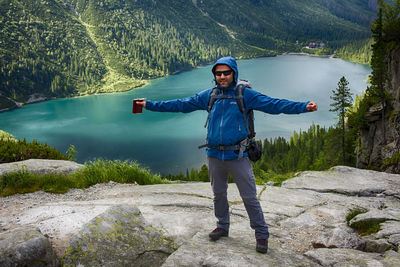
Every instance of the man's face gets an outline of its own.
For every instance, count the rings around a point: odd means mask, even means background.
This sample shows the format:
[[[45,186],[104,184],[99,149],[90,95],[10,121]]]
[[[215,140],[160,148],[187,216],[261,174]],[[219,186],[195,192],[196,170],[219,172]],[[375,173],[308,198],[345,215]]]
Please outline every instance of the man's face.
[[[222,87],[220,88],[226,88],[233,82],[234,78],[234,73],[231,68],[227,65],[216,65],[214,73],[216,82]]]

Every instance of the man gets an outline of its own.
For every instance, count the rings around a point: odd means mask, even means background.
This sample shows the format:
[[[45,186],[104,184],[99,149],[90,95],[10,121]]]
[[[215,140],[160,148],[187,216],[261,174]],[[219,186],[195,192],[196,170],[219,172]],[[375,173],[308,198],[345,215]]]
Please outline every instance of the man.
[[[256,252],[267,253],[269,233],[257,195],[254,173],[247,152],[241,153],[233,148],[248,136],[247,128],[242,114],[234,98],[220,98],[215,101],[210,111],[207,132],[207,153],[210,179],[214,196],[214,210],[217,220],[217,227],[209,235],[210,239],[215,241],[229,234],[229,209],[227,196],[228,180],[228,174],[231,173],[238,188],[250,220],[250,227],[255,230],[256,244]],[[284,113],[289,114],[295,114],[317,110],[317,104],[313,102],[295,102],[282,99],[271,98],[247,87],[243,93],[244,101],[247,112],[252,109],[272,114]],[[197,110],[208,110],[209,101],[212,89],[207,89],[189,98],[156,102],[144,100],[137,103],[147,110],[165,112],[191,112]],[[236,60],[231,57],[223,57],[216,61],[212,69],[217,87],[223,95],[235,96],[235,88],[238,82],[238,70]]]

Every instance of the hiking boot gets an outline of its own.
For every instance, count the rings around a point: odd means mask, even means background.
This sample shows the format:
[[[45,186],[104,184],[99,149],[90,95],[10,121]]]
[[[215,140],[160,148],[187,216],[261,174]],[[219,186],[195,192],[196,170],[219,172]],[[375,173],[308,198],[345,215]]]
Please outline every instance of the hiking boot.
[[[256,247],[256,251],[264,254],[267,253],[268,249],[268,239],[259,239],[255,240],[257,241]]]
[[[224,236],[227,237],[228,235],[228,231],[222,228],[218,227],[212,231],[209,235],[210,238],[214,241],[218,240],[219,239]]]

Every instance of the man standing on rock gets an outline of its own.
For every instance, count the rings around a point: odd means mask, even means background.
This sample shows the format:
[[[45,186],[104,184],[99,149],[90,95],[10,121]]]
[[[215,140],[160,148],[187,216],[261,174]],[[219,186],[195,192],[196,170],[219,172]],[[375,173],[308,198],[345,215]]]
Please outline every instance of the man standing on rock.
[[[217,220],[217,227],[209,235],[210,239],[215,241],[229,234],[229,208],[227,196],[228,180],[228,174],[231,173],[238,188],[250,220],[250,227],[255,230],[256,246],[256,252],[267,253],[269,233],[257,195],[254,173],[246,151],[240,149],[241,142],[249,136],[247,123],[235,99],[235,92],[238,81],[238,70],[236,60],[231,57],[223,57],[216,61],[212,70],[220,97],[216,99],[209,113],[207,133],[207,150],[209,174],[214,196],[214,210]],[[247,122],[249,117],[248,112],[253,109],[272,114],[296,114],[317,110],[317,104],[313,102],[295,102],[283,99],[278,99],[269,97],[249,88],[244,88],[243,97],[246,110]],[[194,96],[182,99],[155,102],[144,99],[136,103],[147,110],[163,112],[181,112],[186,113],[198,110],[208,110],[210,97],[214,89],[209,89],[200,92]]]

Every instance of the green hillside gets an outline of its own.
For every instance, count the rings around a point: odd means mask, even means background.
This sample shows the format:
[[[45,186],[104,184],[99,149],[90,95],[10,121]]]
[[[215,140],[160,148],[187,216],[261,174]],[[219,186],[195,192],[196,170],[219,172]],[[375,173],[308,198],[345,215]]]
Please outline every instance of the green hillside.
[[[77,94],[91,88],[101,85],[101,80],[107,72],[107,68],[95,45],[88,34],[85,27],[74,17],[70,9],[59,1],[8,1],[0,0],[0,43],[0,59],[1,77],[0,90],[2,95],[21,102],[26,101],[30,94],[41,93],[48,96],[67,96]]]
[[[339,57],[346,60],[363,64],[369,65],[371,61],[373,40],[372,38],[368,38],[368,39],[356,41],[337,50],[335,54]]]
[[[364,39],[370,36],[370,22],[376,14],[365,0],[344,1],[292,0],[223,0],[219,1],[199,0],[143,0],[139,1],[117,0],[23,0],[0,0],[0,110],[14,105],[13,101],[26,102],[31,95],[44,96],[48,98],[128,90],[144,84],[146,80],[170,74],[214,61],[219,56],[232,55],[238,58],[246,58],[275,55],[283,52],[300,51],[302,45],[315,41],[325,42],[330,48],[336,48],[355,40]]]

